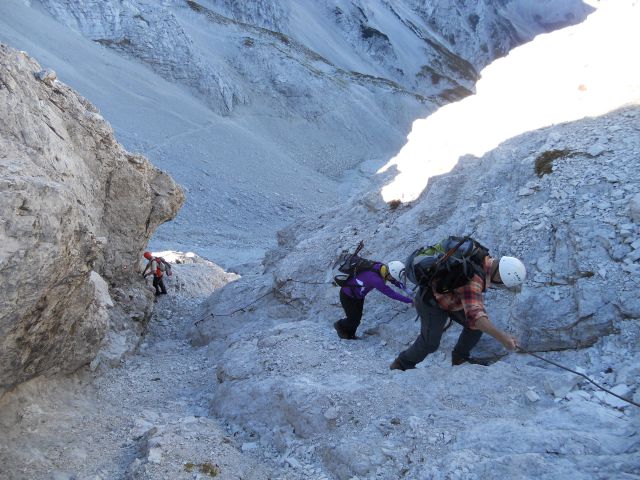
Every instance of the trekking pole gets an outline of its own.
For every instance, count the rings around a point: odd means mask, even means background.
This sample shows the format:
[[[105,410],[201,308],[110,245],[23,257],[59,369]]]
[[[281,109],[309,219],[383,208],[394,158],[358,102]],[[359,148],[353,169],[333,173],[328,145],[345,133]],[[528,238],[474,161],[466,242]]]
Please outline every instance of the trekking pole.
[[[590,378],[586,375],[574,370],[547,359],[530,351],[526,350],[520,346],[516,346],[516,351],[520,353],[524,353],[544,361],[565,370],[582,377],[603,391],[612,395],[628,403],[637,407],[640,407],[640,404],[621,396],[602,386],[597,383]]]
[[[360,240],[353,254],[349,254],[348,250],[342,250],[341,254],[338,257],[333,263],[331,268],[334,269],[343,261],[345,260],[345,258],[353,256],[357,256],[364,246],[364,241]]]

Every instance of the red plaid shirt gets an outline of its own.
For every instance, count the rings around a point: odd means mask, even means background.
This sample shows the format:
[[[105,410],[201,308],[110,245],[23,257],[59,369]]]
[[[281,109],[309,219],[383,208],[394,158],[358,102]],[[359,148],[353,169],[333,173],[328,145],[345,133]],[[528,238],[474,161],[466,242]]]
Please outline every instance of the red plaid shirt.
[[[486,256],[483,265],[485,273],[486,282],[477,274],[465,285],[444,294],[433,292],[436,300],[441,308],[447,311],[455,311],[464,310],[465,316],[469,327],[473,328],[478,320],[483,317],[488,318],[483,301],[483,293],[490,285],[491,270],[494,259],[492,257]]]

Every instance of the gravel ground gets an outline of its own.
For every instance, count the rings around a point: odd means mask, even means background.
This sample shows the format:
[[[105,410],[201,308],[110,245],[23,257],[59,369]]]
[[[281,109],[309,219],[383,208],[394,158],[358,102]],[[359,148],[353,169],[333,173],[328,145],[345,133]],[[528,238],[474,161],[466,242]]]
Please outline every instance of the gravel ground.
[[[2,442],[0,446],[0,478],[9,480],[44,479],[176,479],[217,478],[242,479],[288,478],[274,473],[276,467],[263,465],[242,451],[233,434],[226,432],[217,421],[207,417],[209,402],[216,385],[215,374],[207,357],[205,348],[194,348],[186,341],[184,333],[201,298],[193,297],[182,285],[182,294],[176,294],[170,286],[170,295],[159,297],[145,336],[137,352],[123,359],[118,368],[102,367],[95,371],[85,368],[71,376],[36,379],[7,394],[0,402],[0,424]]]

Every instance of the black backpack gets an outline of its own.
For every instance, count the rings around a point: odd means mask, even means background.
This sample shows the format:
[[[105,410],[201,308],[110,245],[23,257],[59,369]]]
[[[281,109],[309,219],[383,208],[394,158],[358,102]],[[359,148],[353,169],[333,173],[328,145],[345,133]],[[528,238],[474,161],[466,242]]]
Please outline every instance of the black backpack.
[[[446,293],[464,285],[470,281],[473,276],[477,274],[484,280],[485,276],[483,265],[485,257],[489,254],[488,249],[475,240],[469,237],[459,237],[451,236],[434,245],[419,248],[410,254],[405,263],[406,275],[409,281],[421,287],[433,287],[437,293]]]
[[[360,242],[354,254],[352,254],[345,251],[340,255],[334,265],[341,274],[334,276],[334,282],[339,286],[344,286],[349,279],[365,271],[373,271],[380,274],[380,268],[381,262],[373,261],[359,256],[358,254],[363,246],[363,242]]]

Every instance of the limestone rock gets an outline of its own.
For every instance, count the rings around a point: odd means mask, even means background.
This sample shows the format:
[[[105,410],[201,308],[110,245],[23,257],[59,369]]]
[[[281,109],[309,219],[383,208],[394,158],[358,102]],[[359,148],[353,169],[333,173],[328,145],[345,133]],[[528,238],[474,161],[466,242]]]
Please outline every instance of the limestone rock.
[[[130,161],[131,156],[118,144],[109,125],[87,101],[55,78],[55,74],[42,69],[33,59],[4,45],[0,47],[0,229],[0,393],[25,380],[43,374],[72,371],[93,360],[110,325],[127,325],[149,317],[151,300],[137,274],[141,253],[151,235],[160,224],[174,217],[184,200],[183,192],[168,175],[155,168],[146,160]]]
[[[57,74],[53,70],[49,69],[43,69],[35,74],[36,78],[44,83],[49,86],[52,87],[57,78]]]
[[[630,214],[632,219],[635,224],[640,224],[640,194],[636,194],[631,198],[630,203]]]

